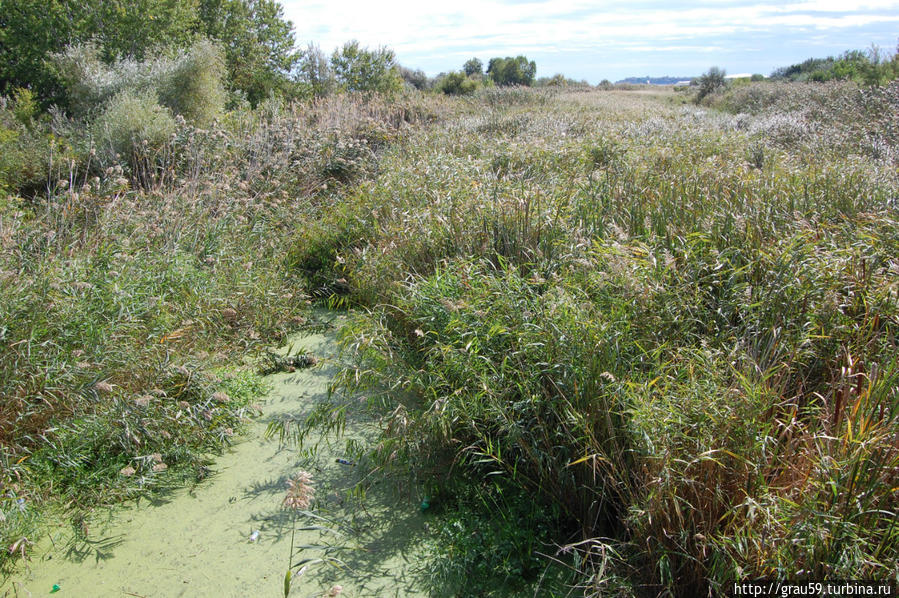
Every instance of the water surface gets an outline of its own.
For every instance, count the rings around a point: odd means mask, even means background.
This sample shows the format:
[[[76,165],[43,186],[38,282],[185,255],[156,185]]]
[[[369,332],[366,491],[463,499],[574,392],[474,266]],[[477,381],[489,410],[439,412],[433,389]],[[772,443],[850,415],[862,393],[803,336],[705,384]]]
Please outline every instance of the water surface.
[[[87,541],[73,539],[70,522],[62,521],[39,541],[28,568],[11,577],[3,591],[6,596],[45,596],[58,586],[57,597],[232,597],[281,596],[290,553],[291,529],[319,525],[332,531],[313,530],[297,531],[294,544],[309,547],[295,550],[294,562],[331,556],[345,565],[312,563],[294,580],[290,596],[425,596],[421,566],[421,541],[425,528],[418,497],[374,476],[363,500],[348,498],[345,491],[363,475],[359,468],[338,464],[344,441],[320,445],[314,455],[263,437],[269,420],[287,414],[302,418],[316,402],[325,400],[329,381],[334,372],[335,343],[332,332],[292,338],[294,346],[306,347],[322,360],[315,368],[269,376],[273,389],[263,402],[263,416],[249,425],[247,436],[215,461],[210,477],[194,487],[181,489],[155,499],[94,514],[89,521]],[[317,497],[311,512],[324,518],[320,521],[282,508],[287,479],[302,468],[313,473]],[[363,439],[372,429],[361,417],[350,417],[346,437]],[[319,438],[311,437],[304,444],[307,448]],[[256,542],[249,540],[255,530],[259,532]]]

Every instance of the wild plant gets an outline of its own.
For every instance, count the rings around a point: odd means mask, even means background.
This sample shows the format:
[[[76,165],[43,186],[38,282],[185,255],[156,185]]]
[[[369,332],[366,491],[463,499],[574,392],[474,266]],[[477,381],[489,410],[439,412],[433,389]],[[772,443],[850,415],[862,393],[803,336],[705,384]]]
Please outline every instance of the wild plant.
[[[556,540],[584,570],[584,593],[640,585],[656,592],[720,591],[744,575],[830,575],[853,566],[887,577],[897,549],[886,504],[894,457],[886,433],[850,457],[824,438],[837,437],[831,426],[874,429],[842,415],[849,404],[868,421],[888,422],[895,390],[888,381],[865,390],[870,363],[880,372],[891,371],[894,333],[892,290],[895,175],[866,152],[861,120],[836,124],[822,112],[732,117],[709,110],[618,112],[614,118],[585,113],[592,100],[610,111],[621,97],[603,93],[602,101],[580,96],[560,101],[587,139],[544,138],[556,116],[548,109],[488,105],[490,122],[520,124],[485,128],[470,115],[445,129],[414,132],[397,152],[387,152],[378,181],[327,213],[328,230],[356,231],[307,268],[344,280],[349,299],[372,310],[344,331],[344,344],[357,361],[338,382],[351,389],[368,388],[374,406],[384,410],[384,436],[372,454],[386,466],[413,467],[422,479],[439,479],[450,497],[487,480],[489,497],[515,487],[558,509]],[[813,488],[849,487],[839,463],[866,470],[863,509],[824,500]],[[799,519],[810,522],[781,554],[763,539],[785,533]],[[874,417],[856,398],[879,392]],[[834,507],[861,526],[836,525]]]

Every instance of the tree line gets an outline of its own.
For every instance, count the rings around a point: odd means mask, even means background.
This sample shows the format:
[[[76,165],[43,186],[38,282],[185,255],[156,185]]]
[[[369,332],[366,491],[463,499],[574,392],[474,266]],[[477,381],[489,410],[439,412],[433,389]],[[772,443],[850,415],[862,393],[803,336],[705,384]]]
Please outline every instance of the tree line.
[[[163,58],[176,59],[204,40],[211,42],[221,51],[225,73],[224,83],[232,103],[242,101],[255,105],[269,96],[294,97],[322,96],[336,91],[389,92],[408,86],[453,94],[468,93],[486,85],[535,85],[536,63],[523,56],[490,58],[485,71],[482,61],[474,57],[463,65],[463,69],[430,78],[421,71],[400,66],[393,51],[385,47],[369,49],[352,40],[328,55],[314,44],[298,49],[292,23],[284,17],[282,6],[275,0],[96,0],[87,3],[81,0],[0,0],[0,96],[11,96],[19,89],[27,90],[46,108],[53,104],[69,110],[72,101],[70,64],[63,57],[76,55],[102,64],[147,63]]]
[[[17,88],[29,89],[46,104],[66,105],[64,74],[51,58],[71,46],[90,44],[97,48],[98,56],[107,63],[126,58],[141,61],[158,54],[176,55],[203,38],[216,42],[222,49],[227,69],[229,89],[254,103],[271,94],[284,91],[301,56],[296,50],[292,24],[284,19],[282,6],[273,0],[97,0],[90,2],[79,0],[0,0],[0,94],[7,95]]]

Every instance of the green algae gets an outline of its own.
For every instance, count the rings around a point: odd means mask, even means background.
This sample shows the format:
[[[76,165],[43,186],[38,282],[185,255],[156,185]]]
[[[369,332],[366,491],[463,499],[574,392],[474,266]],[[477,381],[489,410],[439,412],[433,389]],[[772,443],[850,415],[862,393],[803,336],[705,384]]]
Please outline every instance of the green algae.
[[[361,479],[361,469],[339,463],[343,444],[322,442],[323,438],[307,436],[302,448],[264,439],[267,424],[280,416],[301,419],[327,397],[327,386],[337,367],[330,360],[337,352],[332,332],[293,338],[293,345],[311,352],[322,360],[317,367],[268,376],[273,389],[264,401],[263,416],[249,425],[247,437],[218,459],[206,480],[191,488],[184,488],[143,502],[93,514],[83,525],[86,535],[73,533],[69,522],[53,526],[32,552],[30,564],[8,580],[3,596],[44,596],[57,587],[59,596],[217,597],[282,596],[286,570],[293,564],[292,596],[427,596],[422,564],[425,517],[419,509],[420,496],[372,479],[363,499],[348,492]],[[282,507],[287,480],[299,470],[312,472],[316,496],[310,513],[297,513]],[[344,436],[364,441],[373,428],[360,417],[347,420]],[[290,561],[291,535],[295,527],[294,554]]]

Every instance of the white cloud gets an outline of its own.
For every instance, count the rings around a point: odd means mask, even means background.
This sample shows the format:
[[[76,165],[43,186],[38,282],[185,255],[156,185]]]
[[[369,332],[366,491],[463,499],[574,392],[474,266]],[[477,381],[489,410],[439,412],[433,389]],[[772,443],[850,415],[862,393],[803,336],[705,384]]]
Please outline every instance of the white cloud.
[[[785,3],[752,3],[710,0],[677,8],[657,0],[635,0],[629,3],[576,0],[545,0],[525,3],[503,2],[499,0],[457,0],[448,4],[406,0],[382,3],[356,1],[338,2],[283,0],[285,15],[294,22],[300,45],[313,40],[327,52],[353,38],[370,47],[388,45],[396,51],[400,61],[415,67],[420,58],[434,63],[441,54],[447,57],[445,69],[459,68],[457,57],[469,54],[478,56],[571,52],[611,52],[617,49],[641,52],[689,51],[706,54],[719,49],[722,38],[776,31],[781,42],[789,45],[791,36],[801,31],[808,36],[842,30],[860,29],[899,22],[899,0],[863,0],[848,8],[845,0],[803,0]],[[858,40],[863,47],[870,44],[871,38]]]

